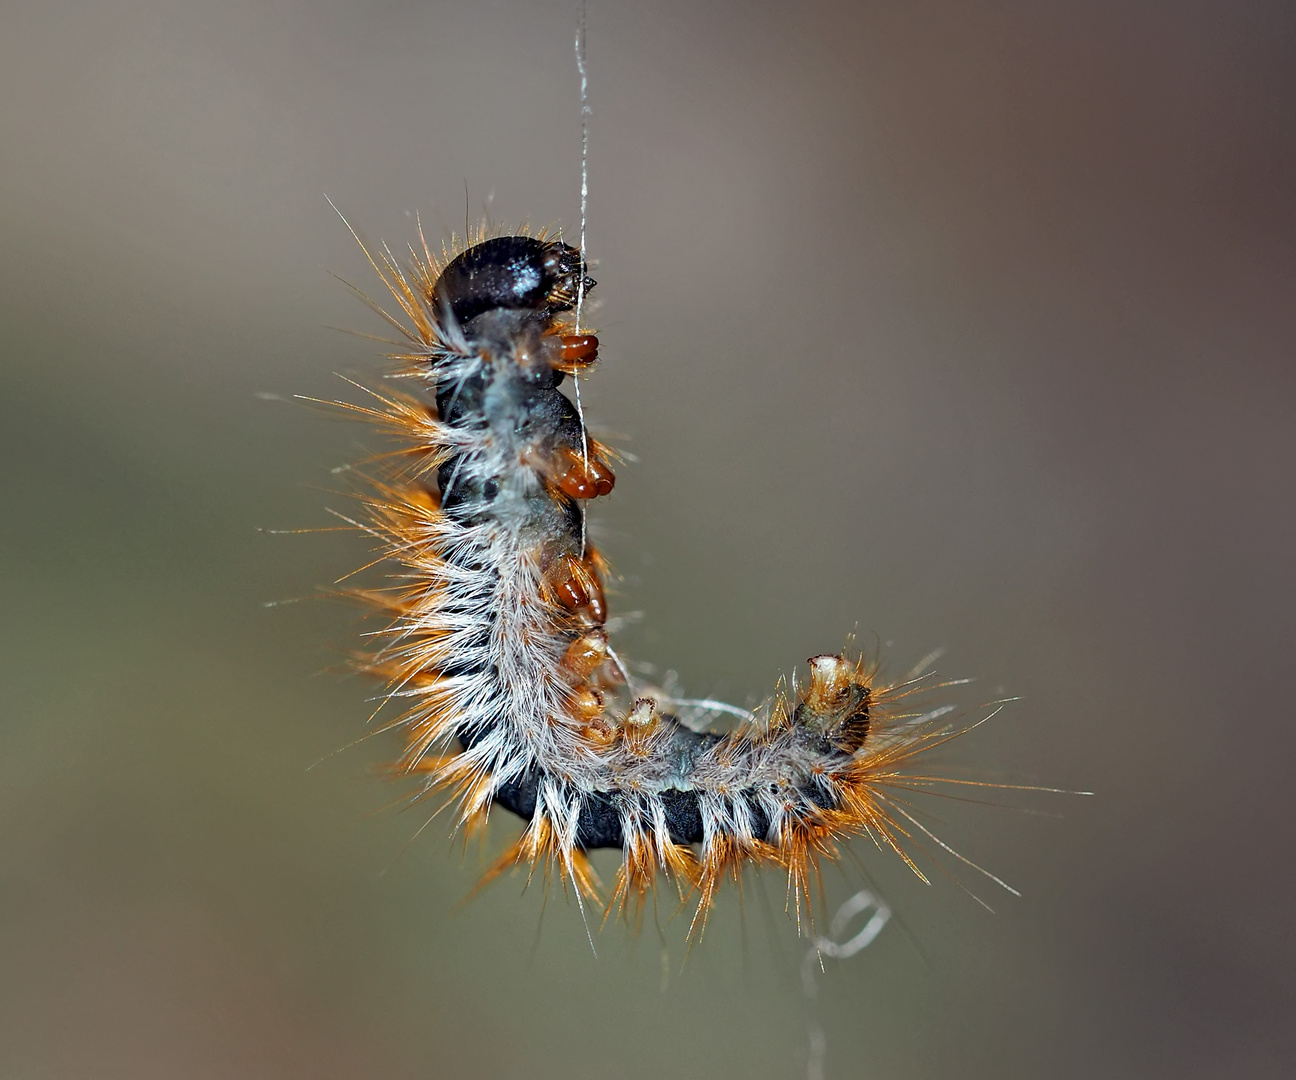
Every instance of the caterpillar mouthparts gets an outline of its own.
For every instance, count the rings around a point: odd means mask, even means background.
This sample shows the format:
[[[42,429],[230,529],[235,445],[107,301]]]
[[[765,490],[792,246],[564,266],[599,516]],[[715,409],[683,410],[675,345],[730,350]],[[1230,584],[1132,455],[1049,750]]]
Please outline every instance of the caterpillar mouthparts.
[[[901,712],[896,703],[925,685],[878,685],[876,668],[841,654],[812,657],[806,686],[778,692],[756,713],[741,712],[743,720],[725,734],[695,730],[681,721],[680,701],[633,683],[609,641],[604,581],[608,564],[586,540],[586,503],[613,491],[612,453],[588,434],[581,412],[561,390],[562,382],[588,375],[598,359],[599,339],[575,326],[569,314],[594,286],[579,250],[544,236],[507,234],[432,258],[425,241],[404,270],[387,249],[367,256],[400,307],[405,321],[381,311],[409,345],[392,358],[421,394],[373,394],[373,406],[342,406],[375,422],[399,442],[361,497],[367,529],[392,573],[384,587],[348,591],[391,619],[358,666],[388,684],[385,698],[405,708],[383,728],[400,730],[405,744],[394,771],[417,779],[416,799],[446,791],[464,829],[479,829],[495,805],[524,820],[521,834],[486,877],[521,862],[555,871],[585,898],[597,898],[598,885],[586,853],[593,848],[619,848],[623,855],[607,910],[639,909],[660,875],[698,900],[689,934],[700,932],[722,881],[750,864],[771,864],[787,871],[790,905],[800,915],[821,859],[834,860],[837,840],[866,834],[923,876],[907,850],[915,828],[940,844],[907,810],[904,795],[937,780],[904,771],[909,760],[961,733],[936,723],[937,713]]]

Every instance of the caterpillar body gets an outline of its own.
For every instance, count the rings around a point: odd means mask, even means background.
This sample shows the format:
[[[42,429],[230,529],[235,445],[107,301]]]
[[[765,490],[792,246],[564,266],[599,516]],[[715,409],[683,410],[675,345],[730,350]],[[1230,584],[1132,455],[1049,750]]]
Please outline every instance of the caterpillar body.
[[[612,452],[592,438],[561,384],[593,369],[600,344],[571,318],[593,281],[580,251],[546,235],[496,235],[431,255],[425,241],[403,268],[387,249],[369,257],[405,318],[377,309],[404,335],[396,375],[415,381],[417,394],[373,394],[374,405],[345,407],[376,422],[399,442],[361,497],[367,530],[393,573],[382,587],[349,590],[390,619],[358,666],[387,683],[384,698],[403,710],[382,727],[400,730],[405,744],[394,771],[417,780],[416,799],[446,792],[464,830],[478,829],[495,806],[523,818],[522,832],[487,877],[520,863],[554,872],[586,899],[600,892],[587,852],[612,847],[623,852],[607,910],[637,908],[663,875],[696,904],[689,934],[701,930],[722,881],[755,863],[786,871],[790,906],[801,913],[822,860],[836,858],[838,840],[866,834],[923,876],[909,851],[919,831],[940,844],[908,811],[905,795],[935,780],[906,769],[912,758],[960,733],[898,705],[915,686],[880,684],[874,666],[842,654],[812,657],[805,686],[780,691],[724,734],[694,728],[674,698],[634,683],[609,641],[604,587],[608,564],[586,539],[585,504],[613,490]]]

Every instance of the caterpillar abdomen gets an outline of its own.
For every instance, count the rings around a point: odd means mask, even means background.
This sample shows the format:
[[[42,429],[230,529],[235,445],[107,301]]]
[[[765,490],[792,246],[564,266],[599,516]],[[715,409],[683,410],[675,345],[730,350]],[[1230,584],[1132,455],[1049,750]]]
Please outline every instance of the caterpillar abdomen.
[[[457,802],[462,826],[477,827],[497,804],[525,820],[524,830],[498,867],[521,861],[554,865],[587,896],[596,890],[585,852],[604,846],[623,850],[613,902],[640,898],[662,872],[699,895],[698,914],[704,918],[721,880],[749,863],[773,863],[786,869],[798,907],[820,857],[834,856],[834,838],[865,832],[901,854],[906,831],[888,811],[887,787],[904,761],[945,735],[887,708],[902,691],[875,686],[872,670],[840,655],[811,658],[808,684],[791,699],[781,693],[725,735],[698,731],[682,723],[671,698],[631,685],[606,633],[605,562],[586,540],[585,503],[613,490],[609,452],[589,436],[580,411],[562,391],[563,379],[587,373],[597,359],[598,338],[577,331],[568,314],[593,284],[579,251],[556,240],[519,235],[490,238],[437,261],[424,249],[407,276],[387,253],[376,266],[413,327],[400,325],[412,347],[395,359],[425,388],[423,397],[381,397],[382,407],[364,410],[402,441],[392,466],[365,498],[372,530],[399,571],[389,587],[360,593],[394,618],[363,667],[383,679],[406,710],[392,725],[405,733],[399,770],[420,777],[420,796],[447,789]]]

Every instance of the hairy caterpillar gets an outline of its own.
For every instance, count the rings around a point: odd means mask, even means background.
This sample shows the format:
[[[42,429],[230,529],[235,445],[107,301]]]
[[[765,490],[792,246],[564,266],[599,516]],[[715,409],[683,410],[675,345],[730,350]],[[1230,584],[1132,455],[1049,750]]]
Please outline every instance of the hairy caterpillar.
[[[695,729],[676,699],[634,683],[609,641],[603,583],[608,566],[586,539],[585,504],[613,490],[612,453],[593,439],[560,384],[588,373],[597,361],[598,337],[580,331],[571,314],[592,286],[581,251],[544,235],[483,236],[432,256],[425,241],[404,269],[387,249],[368,257],[404,315],[403,321],[374,305],[404,337],[395,375],[415,381],[416,394],[376,394],[369,406],[346,405],[399,440],[397,450],[377,459],[362,524],[394,571],[384,587],[349,590],[391,620],[359,666],[388,685],[384,697],[404,710],[381,728],[401,731],[405,745],[393,771],[417,779],[416,799],[445,791],[466,831],[480,828],[495,805],[524,820],[521,834],[486,878],[520,862],[555,872],[587,899],[599,892],[586,852],[606,846],[623,852],[607,909],[638,908],[660,875],[697,901],[689,933],[701,930],[722,881],[754,863],[786,871],[790,906],[801,912],[822,859],[836,859],[838,840],[861,834],[890,849],[922,878],[910,849],[924,836],[961,860],[908,812],[906,795],[939,781],[909,770],[912,759],[960,734],[930,714],[905,712],[899,702],[922,686],[879,683],[875,667],[844,655],[813,656],[806,685],[779,692],[725,734]]]

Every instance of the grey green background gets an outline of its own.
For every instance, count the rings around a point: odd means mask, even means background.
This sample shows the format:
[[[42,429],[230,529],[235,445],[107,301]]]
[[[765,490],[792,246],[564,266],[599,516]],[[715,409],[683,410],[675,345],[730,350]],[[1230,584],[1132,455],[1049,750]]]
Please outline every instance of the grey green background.
[[[1296,14],[1278,3],[696,4],[590,0],[590,237],[605,361],[585,398],[595,423],[636,456],[596,521],[620,572],[615,610],[646,613],[620,640],[631,655],[679,671],[689,691],[749,701],[805,656],[837,648],[854,626],[899,669],[944,644],[943,673],[978,677],[961,699],[1024,698],[944,759],[965,774],[1097,790],[1097,799],[1025,799],[1056,818],[950,804],[935,807],[944,835],[1023,890],[988,916],[947,878],[926,889],[861,844],[854,849],[900,916],[869,951],[821,977],[830,1077],[1288,1077],[1296,1066],[1292,929],[1293,241],[1296,237]],[[307,596],[364,557],[365,543],[342,533],[271,538],[257,529],[327,526],[334,467],[363,453],[362,429],[263,395],[347,395],[333,371],[375,378],[376,347],[326,328],[381,329],[329,272],[374,287],[325,193],[369,236],[405,244],[418,212],[436,237],[489,203],[498,221],[576,226],[579,159],[573,4],[53,2],[6,4],[0,41],[0,319],[2,323],[0,581],[0,1074],[6,1078],[427,1077],[796,1077],[805,1054],[797,943],[776,880],[725,901],[686,965],[679,920],[634,938],[612,925],[592,955],[573,904],[511,879],[457,910],[489,854],[449,847],[439,822],[401,853],[422,816],[381,810],[396,793],[368,772],[391,748],[371,741],[306,768],[361,734],[371,687],[328,671],[357,637],[357,613],[322,600],[267,610],[265,601]],[[827,886],[840,899],[863,880],[850,862]]]

